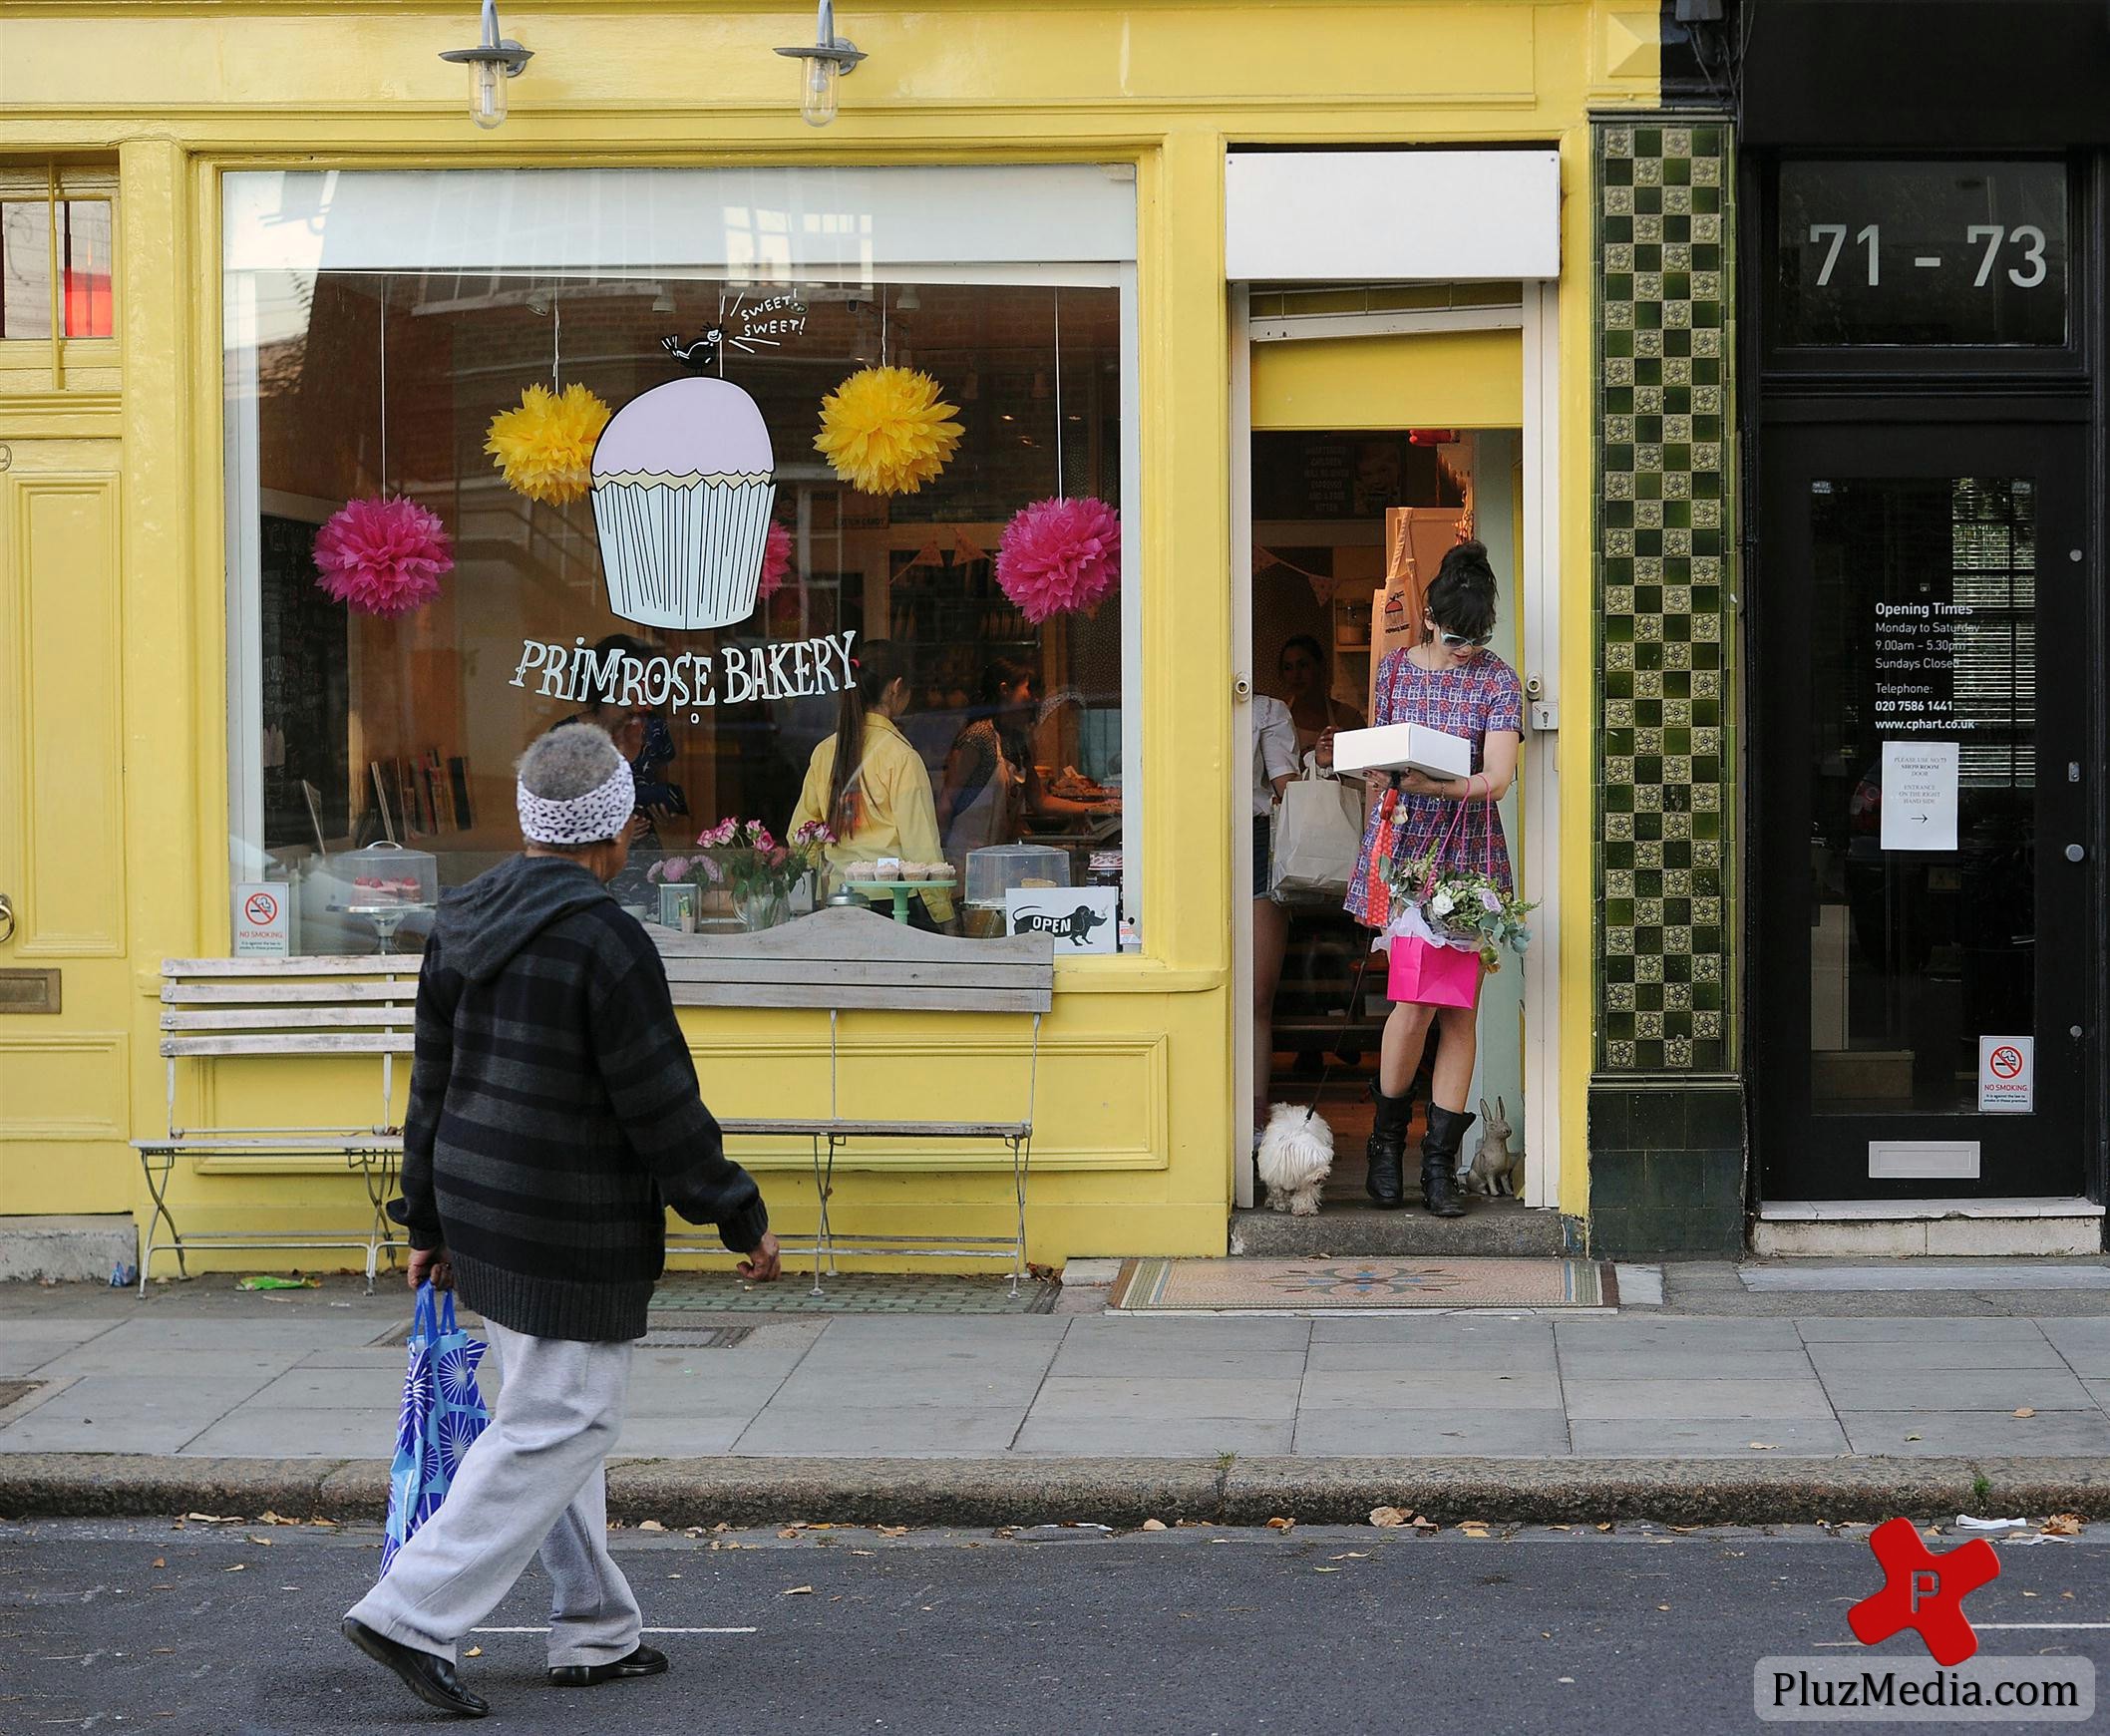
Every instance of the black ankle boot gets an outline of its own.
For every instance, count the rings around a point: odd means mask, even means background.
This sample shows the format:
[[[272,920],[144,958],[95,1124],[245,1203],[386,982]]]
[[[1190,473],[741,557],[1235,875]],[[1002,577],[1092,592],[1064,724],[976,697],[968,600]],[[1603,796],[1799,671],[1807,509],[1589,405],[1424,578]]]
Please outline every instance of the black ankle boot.
[[[1431,1104],[1428,1117],[1428,1130],[1422,1145],[1421,1183],[1427,1212],[1442,1218],[1464,1216],[1466,1209],[1459,1194],[1456,1177],[1456,1164],[1465,1134],[1477,1118],[1471,1114],[1446,1110]]]
[[[1366,1193],[1380,1209],[1397,1209],[1405,1204],[1403,1169],[1406,1139],[1412,1108],[1411,1092],[1387,1097],[1373,1081],[1370,1092],[1375,1107],[1372,1128],[1366,1148]]]

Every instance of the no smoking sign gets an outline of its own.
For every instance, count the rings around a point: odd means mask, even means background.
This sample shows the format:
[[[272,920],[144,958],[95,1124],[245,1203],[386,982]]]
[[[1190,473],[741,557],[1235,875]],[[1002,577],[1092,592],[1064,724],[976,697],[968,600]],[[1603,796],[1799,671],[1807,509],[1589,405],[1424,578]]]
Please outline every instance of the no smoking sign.
[[[2028,1036],[1981,1036],[1979,1048],[1978,1088],[1978,1110],[1982,1113],[2030,1113],[2033,1109],[2033,1038]]]
[[[274,882],[246,882],[234,886],[232,918],[234,956],[284,956],[290,952],[290,915],[286,884]]]

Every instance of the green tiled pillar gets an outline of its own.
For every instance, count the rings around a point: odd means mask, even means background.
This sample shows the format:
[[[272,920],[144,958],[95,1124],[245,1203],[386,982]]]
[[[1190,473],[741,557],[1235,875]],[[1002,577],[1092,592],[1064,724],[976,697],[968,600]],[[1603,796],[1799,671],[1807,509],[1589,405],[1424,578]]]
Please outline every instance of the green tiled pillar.
[[[1742,1246],[1743,1121],[1736,1041],[1732,690],[1733,494],[1731,125],[1717,114],[1606,118],[1593,124],[1597,281],[1594,576],[1598,631],[1595,709],[1596,1039],[1590,1110],[1592,1246],[1610,1253],[1728,1252]]]

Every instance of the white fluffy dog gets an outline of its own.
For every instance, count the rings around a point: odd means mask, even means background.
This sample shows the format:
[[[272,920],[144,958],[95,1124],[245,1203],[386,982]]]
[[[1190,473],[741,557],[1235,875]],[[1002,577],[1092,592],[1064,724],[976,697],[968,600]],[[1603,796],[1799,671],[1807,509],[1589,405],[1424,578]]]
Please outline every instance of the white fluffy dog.
[[[1267,1203],[1272,1209],[1300,1215],[1314,1215],[1318,1209],[1319,1190],[1330,1174],[1333,1156],[1333,1138],[1329,1125],[1305,1104],[1276,1104],[1272,1111],[1256,1152],[1256,1171],[1267,1190]]]

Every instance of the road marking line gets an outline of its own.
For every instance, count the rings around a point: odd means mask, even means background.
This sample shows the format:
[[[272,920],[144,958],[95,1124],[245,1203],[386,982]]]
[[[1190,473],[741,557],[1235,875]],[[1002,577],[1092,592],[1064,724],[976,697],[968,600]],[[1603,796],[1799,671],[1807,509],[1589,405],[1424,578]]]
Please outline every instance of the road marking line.
[[[1974,1620],[1970,1624],[1975,1629],[2024,1630],[2110,1630],[2110,1621],[2086,1622],[1990,1622]]]
[[[760,1630],[754,1626],[714,1626],[692,1627],[666,1626],[646,1626],[638,1630],[644,1634],[677,1635],[716,1635],[731,1636],[754,1635]],[[545,1634],[553,1630],[547,1625],[535,1626],[484,1626],[471,1629],[475,1634]]]

